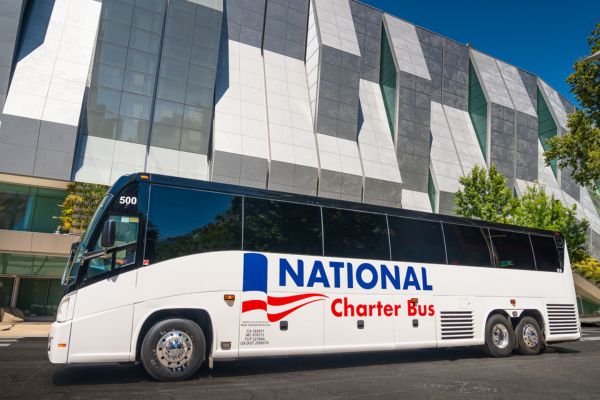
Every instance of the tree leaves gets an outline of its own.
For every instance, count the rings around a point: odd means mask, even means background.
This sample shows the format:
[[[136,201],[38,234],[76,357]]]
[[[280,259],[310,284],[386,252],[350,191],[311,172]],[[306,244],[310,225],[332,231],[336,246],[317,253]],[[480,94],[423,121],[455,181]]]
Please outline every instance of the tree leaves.
[[[483,167],[475,166],[469,175],[459,178],[462,187],[456,194],[456,213],[467,218],[474,218],[487,221],[505,223],[528,227],[561,232],[566,239],[572,261],[580,261],[588,257],[587,242],[589,225],[586,220],[576,221],[576,204],[571,208],[565,206],[552,195],[548,196],[543,186],[536,183],[527,186],[520,198],[514,197],[512,192],[507,186],[507,181],[497,170],[495,166],[490,167],[489,172]]]

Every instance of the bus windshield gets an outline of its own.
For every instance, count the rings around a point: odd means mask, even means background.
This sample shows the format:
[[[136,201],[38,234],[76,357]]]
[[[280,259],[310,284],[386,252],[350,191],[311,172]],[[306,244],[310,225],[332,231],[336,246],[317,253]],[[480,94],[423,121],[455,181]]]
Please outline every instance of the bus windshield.
[[[68,286],[72,282],[76,280],[81,263],[81,259],[88,246],[89,239],[104,211],[110,203],[113,196],[112,194],[107,194],[103,199],[91,220],[82,238],[81,239],[77,248],[70,256],[66,266],[61,284],[64,286]]]

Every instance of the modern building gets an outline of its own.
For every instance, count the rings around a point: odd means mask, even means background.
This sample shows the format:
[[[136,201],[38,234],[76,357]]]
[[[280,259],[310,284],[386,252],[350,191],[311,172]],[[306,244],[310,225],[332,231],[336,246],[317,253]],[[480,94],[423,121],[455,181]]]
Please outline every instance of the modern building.
[[[544,139],[566,133],[566,115],[574,107],[538,76],[455,41],[353,0],[2,0],[0,8],[0,306],[19,306],[27,316],[46,316],[54,313],[59,291],[56,283],[73,237],[56,234],[58,206],[69,181],[110,184],[123,174],[142,171],[442,213],[452,213],[459,179],[476,165],[497,166],[517,195],[536,180],[567,205],[577,204],[578,216],[591,222],[590,250],[600,257],[600,217],[589,192],[574,183],[568,171],[543,164]]]

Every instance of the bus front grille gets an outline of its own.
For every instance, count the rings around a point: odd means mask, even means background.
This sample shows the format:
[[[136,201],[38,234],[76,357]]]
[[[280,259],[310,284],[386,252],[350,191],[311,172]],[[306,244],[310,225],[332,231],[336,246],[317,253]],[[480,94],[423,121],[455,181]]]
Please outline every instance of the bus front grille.
[[[549,330],[550,334],[555,335],[578,333],[579,330],[575,306],[572,304],[547,304],[547,310],[549,325]]]
[[[445,340],[472,339],[474,337],[473,318],[471,311],[440,311],[441,329],[441,339]]]

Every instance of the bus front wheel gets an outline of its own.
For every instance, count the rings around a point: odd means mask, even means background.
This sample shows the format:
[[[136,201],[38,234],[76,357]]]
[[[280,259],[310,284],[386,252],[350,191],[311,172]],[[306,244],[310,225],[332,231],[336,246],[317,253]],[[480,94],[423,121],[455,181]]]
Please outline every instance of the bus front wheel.
[[[515,345],[515,334],[511,325],[507,318],[504,315],[496,314],[490,317],[486,323],[485,336],[485,349],[488,354],[494,357],[507,357],[511,355]]]
[[[197,371],[204,361],[206,349],[206,343],[203,331],[195,322],[187,319],[174,318],[159,321],[152,326],[144,337],[141,349],[141,357],[144,368],[154,378],[161,381],[175,381],[188,379]]]
[[[518,353],[524,355],[538,355],[544,348],[543,334],[539,324],[534,318],[527,316],[520,320],[515,330],[518,347]]]

